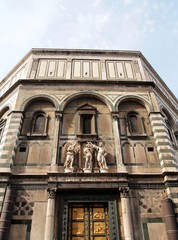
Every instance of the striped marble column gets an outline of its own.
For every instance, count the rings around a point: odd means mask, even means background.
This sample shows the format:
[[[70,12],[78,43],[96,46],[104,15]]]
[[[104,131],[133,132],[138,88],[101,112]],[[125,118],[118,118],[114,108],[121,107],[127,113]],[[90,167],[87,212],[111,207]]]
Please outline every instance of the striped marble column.
[[[178,171],[178,170],[175,164],[176,160],[173,153],[173,149],[172,144],[170,139],[166,128],[161,114],[160,112],[155,112],[157,113],[150,113],[150,119],[153,132],[157,149],[158,155],[160,162],[160,164],[162,168],[162,172],[173,172]]]
[[[6,189],[4,200],[3,202],[1,215],[0,222],[0,240],[4,240],[9,238],[8,237],[10,229],[11,221],[13,210],[15,198],[15,194],[16,194],[15,190],[16,189],[11,186],[8,186]]]
[[[9,171],[10,168],[15,158],[15,151],[17,147],[18,141],[18,137],[20,133],[23,117],[23,116],[22,112],[15,111],[11,113],[6,122],[5,127],[3,132],[3,136],[1,140],[0,151],[0,160],[1,158],[0,164],[0,168],[3,172],[5,171]]]

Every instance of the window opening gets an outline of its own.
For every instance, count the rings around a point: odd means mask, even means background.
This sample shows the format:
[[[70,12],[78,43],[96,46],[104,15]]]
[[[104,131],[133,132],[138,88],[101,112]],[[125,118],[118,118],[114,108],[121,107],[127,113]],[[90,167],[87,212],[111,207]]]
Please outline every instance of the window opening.
[[[154,150],[154,148],[153,147],[149,147],[147,148],[148,152],[153,152]]]
[[[174,139],[174,135],[172,130],[171,125],[168,119],[165,119],[166,126],[168,133],[170,139],[172,143],[175,143]]]
[[[130,115],[130,121],[131,131],[134,133],[138,133],[139,132],[138,119],[136,115]]]
[[[34,128],[34,132],[37,133],[44,133],[45,123],[45,119],[44,115],[40,114],[38,114],[35,119]]]
[[[20,147],[19,152],[26,152],[26,147]]]
[[[92,115],[87,114],[83,114],[82,117],[82,133],[85,134],[91,134],[91,125]]]

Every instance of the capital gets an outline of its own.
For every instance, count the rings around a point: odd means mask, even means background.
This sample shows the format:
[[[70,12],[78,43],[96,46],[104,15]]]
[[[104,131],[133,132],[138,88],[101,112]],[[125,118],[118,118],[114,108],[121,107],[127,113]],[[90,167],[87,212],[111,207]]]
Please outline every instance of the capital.
[[[118,120],[119,118],[119,114],[115,113],[112,113],[112,117],[114,120]]]
[[[57,188],[49,188],[47,189],[48,193],[48,198],[50,199],[54,199],[56,194]]]
[[[120,187],[119,190],[121,194],[121,197],[124,198],[129,197],[129,187]]]
[[[58,111],[55,115],[55,116],[57,120],[61,120],[63,115],[61,114],[63,113],[58,113]]]

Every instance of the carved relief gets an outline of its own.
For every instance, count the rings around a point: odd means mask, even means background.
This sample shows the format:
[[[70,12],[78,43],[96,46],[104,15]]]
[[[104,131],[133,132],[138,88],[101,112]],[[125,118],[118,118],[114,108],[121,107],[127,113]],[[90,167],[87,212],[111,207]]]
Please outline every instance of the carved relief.
[[[72,212],[73,216],[74,221],[75,220],[79,220],[84,219],[84,209],[82,208],[73,208]]]
[[[109,237],[109,227],[108,210],[108,206],[104,205],[105,204],[100,204],[100,206],[96,206],[93,204],[83,204],[79,207],[75,206],[74,208],[71,204],[69,207],[68,216],[69,223],[68,226],[68,236],[70,236],[72,240],[73,239],[79,240],[80,239],[89,239],[94,237],[91,237],[95,235],[94,239],[112,239],[110,238]]]

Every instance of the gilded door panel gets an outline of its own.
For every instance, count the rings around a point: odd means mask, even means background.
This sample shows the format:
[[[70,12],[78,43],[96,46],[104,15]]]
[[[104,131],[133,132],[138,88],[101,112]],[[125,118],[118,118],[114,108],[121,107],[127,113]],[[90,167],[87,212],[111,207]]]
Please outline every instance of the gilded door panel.
[[[69,204],[68,233],[68,239],[71,240],[110,240],[109,235],[108,213],[108,208],[107,204],[103,203],[99,204],[89,203],[85,203],[83,204]]]

